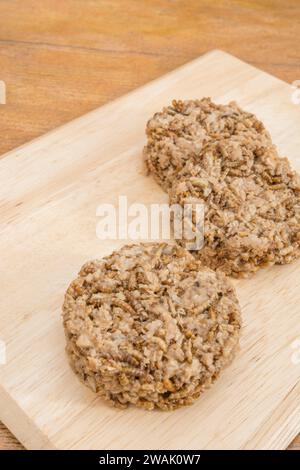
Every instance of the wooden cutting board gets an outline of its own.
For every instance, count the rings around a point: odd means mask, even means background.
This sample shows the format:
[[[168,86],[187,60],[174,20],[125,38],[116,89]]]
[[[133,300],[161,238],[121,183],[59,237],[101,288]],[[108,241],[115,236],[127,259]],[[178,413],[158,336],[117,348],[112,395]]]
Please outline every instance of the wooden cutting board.
[[[0,162],[0,278],[1,294],[0,339],[6,346],[6,364],[0,365],[0,418],[23,443],[29,449],[197,449],[258,449],[285,448],[300,430],[300,260],[288,266],[278,266],[263,270],[250,279],[236,282],[244,319],[240,352],[215,385],[191,407],[172,412],[147,412],[133,408],[122,411],[111,408],[80,383],[70,370],[64,351],[64,336],[61,323],[60,311],[65,289],[85,261],[108,253],[126,241],[100,241],[96,236],[96,208],[102,202],[117,202],[118,195],[127,195],[130,202],[167,202],[167,197],[152,179],[145,175],[141,156],[146,121],[155,112],[175,98],[183,99],[210,96],[218,102],[225,103],[233,99],[264,121],[282,155],[288,155],[295,168],[300,169],[300,106],[292,103],[292,88],[279,80],[223,52],[213,51],[187,65],[8,154]]]

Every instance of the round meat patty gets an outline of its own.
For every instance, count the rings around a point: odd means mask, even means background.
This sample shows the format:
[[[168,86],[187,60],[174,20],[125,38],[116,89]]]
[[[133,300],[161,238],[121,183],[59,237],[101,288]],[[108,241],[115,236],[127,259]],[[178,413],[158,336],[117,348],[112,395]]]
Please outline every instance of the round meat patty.
[[[155,407],[168,410],[191,404],[218,376],[222,370],[231,360],[238,345],[241,323],[240,310],[234,289],[222,273],[216,273],[205,267],[185,250],[176,244],[157,243],[126,246],[102,259],[85,264],[66,292],[63,308],[63,319],[67,343],[67,352],[73,369],[83,382],[98,394],[120,408],[132,404],[151,410]]]
[[[239,108],[234,101],[226,105],[217,105],[208,98],[203,98],[202,100],[174,101],[171,106],[165,107],[162,111],[155,114],[149,121],[146,128],[147,144],[144,149],[144,154],[148,168],[162,188],[167,191],[171,186],[179,173],[188,161],[198,162],[203,148],[208,142],[235,136],[247,137],[248,145],[254,153],[259,153],[267,147],[272,146],[271,138],[264,126],[254,115]]]
[[[170,204],[204,204],[204,247],[191,253],[204,264],[213,269],[221,269],[225,274],[237,277],[245,277],[259,268],[268,265],[289,263],[300,256],[300,185],[299,176],[291,168],[286,158],[279,158],[275,149],[271,147],[262,152],[255,154],[249,146],[247,139],[235,136],[218,142],[207,144],[201,155],[201,162],[197,165],[190,163],[183,169],[170,191]],[[196,231],[196,221],[185,221]],[[191,241],[184,238],[178,242],[185,246]]]

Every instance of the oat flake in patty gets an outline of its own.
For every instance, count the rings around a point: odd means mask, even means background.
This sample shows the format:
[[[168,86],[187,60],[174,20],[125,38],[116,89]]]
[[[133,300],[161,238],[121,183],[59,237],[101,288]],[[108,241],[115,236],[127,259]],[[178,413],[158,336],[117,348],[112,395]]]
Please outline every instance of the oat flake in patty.
[[[161,112],[156,113],[149,121],[146,128],[147,144],[144,149],[144,154],[148,168],[156,180],[167,191],[188,160],[193,160],[197,163],[204,145],[209,142],[234,136],[244,136],[247,140],[254,153],[259,153],[267,147],[272,146],[272,142],[269,134],[262,123],[254,115],[239,108],[234,101],[226,105],[217,105],[208,98],[204,98],[200,100],[173,101],[172,105],[164,108]]]
[[[151,243],[127,246],[100,260],[92,261],[83,266],[78,276],[71,284],[66,293],[63,308],[63,319],[67,343],[67,351],[72,367],[86,385],[119,408],[132,404],[151,410],[154,406],[168,411],[191,403],[216,379],[223,368],[231,361],[238,344],[241,322],[239,305],[233,288],[222,273],[216,273],[204,267],[180,246],[163,243]]]
[[[275,149],[271,147],[258,154],[254,154],[246,138],[237,136],[208,144],[202,151],[200,164],[196,165],[190,162],[179,175],[170,192],[170,202],[182,204],[189,203],[203,203],[205,207],[204,234],[204,246],[201,250],[193,252],[194,256],[213,269],[220,269],[227,274],[237,277],[244,277],[254,272],[260,267],[268,265],[289,263],[300,256],[300,185],[299,176],[291,168],[286,158],[279,158]],[[187,243],[182,239],[183,246]]]

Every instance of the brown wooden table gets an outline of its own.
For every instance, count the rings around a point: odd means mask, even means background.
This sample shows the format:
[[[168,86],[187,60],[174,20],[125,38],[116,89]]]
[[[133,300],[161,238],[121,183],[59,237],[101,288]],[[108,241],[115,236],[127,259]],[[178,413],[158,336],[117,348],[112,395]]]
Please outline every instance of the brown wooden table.
[[[167,72],[211,49],[220,48],[288,82],[300,79],[300,0],[241,0],[237,1],[179,0],[8,0],[0,0],[0,80],[5,80],[7,87],[7,104],[0,107],[0,155],[24,143]],[[4,426],[0,424],[0,449],[18,449],[22,447]],[[300,450],[300,437],[289,447]]]

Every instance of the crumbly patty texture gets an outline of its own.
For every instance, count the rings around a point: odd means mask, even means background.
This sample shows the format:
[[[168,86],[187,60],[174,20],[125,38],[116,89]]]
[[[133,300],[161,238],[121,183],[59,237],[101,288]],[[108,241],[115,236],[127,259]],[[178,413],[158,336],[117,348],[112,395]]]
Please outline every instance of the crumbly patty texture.
[[[198,162],[203,148],[208,142],[228,138],[234,136],[242,136],[246,137],[254,153],[260,154],[267,147],[272,146],[271,139],[263,124],[254,115],[239,108],[234,101],[226,105],[217,105],[208,98],[204,98],[200,100],[173,101],[172,105],[164,108],[161,112],[156,113],[149,121],[146,128],[147,144],[144,149],[144,154],[148,168],[158,183],[167,191],[171,186],[179,173],[188,161]]]
[[[231,360],[238,345],[241,323],[240,310],[233,287],[222,273],[216,273],[204,266],[179,245],[162,243],[151,243],[126,246],[107,257],[85,264],[66,292],[63,308],[63,319],[67,343],[67,351],[72,367],[86,385],[119,408],[132,404],[151,410],[155,407],[168,410],[191,404],[218,376],[221,371]]]
[[[299,177],[291,168],[287,158],[279,158],[275,149],[270,147],[261,152],[254,152],[246,136],[233,136],[227,139],[207,144],[201,155],[201,162],[197,166],[191,162],[184,168],[170,191],[170,202],[182,204],[189,203],[202,203],[205,207],[204,234],[204,248],[193,252],[194,256],[213,269],[220,269],[227,274],[236,277],[245,277],[262,266],[288,263],[299,257],[300,251],[300,186]],[[184,239],[180,242],[185,246],[186,242]],[[193,226],[196,231],[195,220]]]

